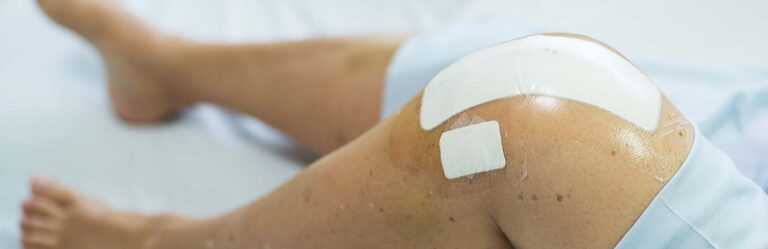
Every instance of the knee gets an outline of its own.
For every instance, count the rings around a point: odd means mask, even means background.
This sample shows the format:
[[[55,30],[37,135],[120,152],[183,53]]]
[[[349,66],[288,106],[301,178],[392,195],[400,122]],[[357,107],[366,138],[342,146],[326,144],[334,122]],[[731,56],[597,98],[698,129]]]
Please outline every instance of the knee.
[[[411,172],[432,175],[439,186],[440,193],[449,197],[502,189],[513,189],[524,185],[540,188],[550,188],[551,179],[559,179],[569,183],[592,181],[592,185],[600,185],[599,178],[614,178],[609,181],[618,184],[631,184],[619,179],[628,177],[639,180],[662,184],[671,178],[685,159],[693,139],[693,129],[668,100],[662,99],[658,128],[648,131],[608,111],[577,101],[541,95],[527,95],[496,100],[467,109],[451,117],[431,130],[423,130],[419,123],[419,97],[406,106],[397,117],[390,120],[389,154],[394,165]],[[469,141],[447,141],[448,133],[462,133],[470,130]],[[488,132],[472,137],[470,128],[494,122]],[[465,165],[449,166],[453,163],[445,160],[464,160]],[[456,172],[454,167],[467,167],[471,169]]]
[[[577,175],[606,172],[601,166],[634,170],[640,177],[662,182],[670,179],[687,155],[687,147],[692,141],[692,129],[680,114],[642,73],[613,49],[588,37],[569,34],[549,34],[529,37],[501,44],[475,53],[451,65],[436,76],[420,95],[403,108],[399,116],[395,118],[390,142],[394,163],[412,171],[425,171],[441,176],[446,180],[449,192],[462,192],[463,182],[477,182],[487,178],[486,185],[516,184],[539,174],[551,176],[576,170],[580,171]],[[588,164],[575,168],[575,162]],[[596,162],[603,159],[605,165]],[[483,187],[472,187],[477,191]],[[471,179],[461,178],[472,175]]]
[[[608,234],[618,238],[631,224],[653,197],[676,172],[686,158],[693,139],[693,129],[674,107],[645,76],[622,56],[605,45],[581,36],[557,34],[550,34],[540,39],[512,41],[473,54],[448,67],[434,78],[421,94],[404,107],[399,115],[390,120],[390,153],[393,164],[409,171],[432,175],[438,194],[448,198],[468,196],[493,196],[492,201],[480,204],[491,208],[507,236],[534,245],[548,235],[560,233],[552,227],[562,227],[563,240],[570,241],[576,237],[600,239],[595,236]],[[457,174],[446,172],[446,165],[470,168]],[[453,132],[464,133],[458,140],[444,141],[445,136]],[[573,217],[567,210],[592,210]],[[469,128],[488,123],[494,124],[477,130]],[[519,234],[539,234],[526,237]],[[442,150],[448,147],[455,147],[449,151]]]

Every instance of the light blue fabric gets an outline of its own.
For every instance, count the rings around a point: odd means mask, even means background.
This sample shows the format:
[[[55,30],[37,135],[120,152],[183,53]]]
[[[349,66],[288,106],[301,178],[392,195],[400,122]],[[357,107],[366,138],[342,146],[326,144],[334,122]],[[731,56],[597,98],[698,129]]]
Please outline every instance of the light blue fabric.
[[[682,65],[645,59],[635,59],[634,62],[648,75],[665,94],[684,114],[686,118],[699,126],[703,135],[733,159],[736,166],[742,173],[762,186],[764,190],[768,190],[768,128],[768,69],[756,68],[723,67]]]
[[[382,117],[385,118],[396,112],[409,100],[441,70],[460,58],[470,53],[489,46],[514,38],[543,31],[543,29],[532,27],[510,18],[502,17],[488,17],[488,18],[467,22],[456,23],[417,35],[403,43],[394,56],[388,70],[385,84],[382,108]]]
[[[731,159],[706,139],[697,129],[694,145],[687,160],[675,175],[657,195],[641,216],[615,248],[768,248],[768,197],[759,186],[738,172]]]

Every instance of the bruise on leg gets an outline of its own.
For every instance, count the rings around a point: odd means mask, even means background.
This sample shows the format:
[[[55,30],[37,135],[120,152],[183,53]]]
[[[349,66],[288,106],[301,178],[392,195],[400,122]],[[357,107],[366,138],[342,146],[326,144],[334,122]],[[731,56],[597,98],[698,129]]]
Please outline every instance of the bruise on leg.
[[[660,182],[667,182],[674,174],[687,155],[687,151],[670,153],[670,143],[693,143],[685,139],[691,138],[680,134],[692,134],[692,129],[677,110],[664,98],[658,129],[647,131],[604,110],[581,102],[539,95],[518,96],[497,100],[468,109],[454,116],[434,129],[425,131],[419,127],[418,114],[421,95],[400,110],[400,118],[394,119],[389,141],[390,158],[393,165],[411,174],[424,174],[433,176],[443,184],[435,191],[440,196],[451,198],[492,190],[502,186],[515,185],[529,177],[528,170],[553,153],[561,152],[564,147],[586,147],[601,155],[623,159],[631,159],[635,162],[626,166],[634,168],[646,177],[651,177]],[[444,179],[440,159],[439,137],[443,132],[466,125],[467,116],[471,119],[494,120],[499,121],[506,165],[503,169],[480,173],[452,180]]]
[[[452,180],[446,179],[443,172],[440,156],[439,140],[442,133],[450,129],[461,117],[455,117],[432,130],[425,131],[419,126],[418,113],[421,95],[419,95],[403,107],[397,117],[392,120],[393,123],[389,141],[390,159],[393,166],[405,171],[409,174],[430,175],[433,181],[438,183],[433,191],[436,195],[446,198],[453,198],[481,192],[494,187],[495,183],[510,178],[520,178],[524,172],[520,170],[506,170],[510,168],[522,168],[514,166],[526,163],[520,160],[510,162],[509,159],[502,174],[491,172],[476,174],[469,177],[462,177]],[[505,150],[505,158],[524,158],[511,151]],[[460,128],[455,126],[453,128]]]
[[[693,142],[693,128],[666,98],[662,98],[660,122],[657,130],[647,131],[605,110],[576,101],[536,95],[529,95],[501,99],[476,106],[456,115],[434,129],[425,132],[418,124],[419,96],[402,108],[397,118],[392,119],[387,150],[392,166],[417,180],[432,182],[424,191],[434,193],[428,198],[442,198],[447,203],[458,203],[469,200],[491,203],[488,211],[493,217],[513,245],[540,247],[553,247],[544,241],[567,247],[615,243],[641,213],[653,197],[676,172],[685,160]],[[499,121],[506,165],[503,169],[481,173],[452,180],[446,179],[442,171],[438,141],[441,134],[461,122],[462,116]],[[454,217],[449,213],[440,213],[437,217],[448,215]]]

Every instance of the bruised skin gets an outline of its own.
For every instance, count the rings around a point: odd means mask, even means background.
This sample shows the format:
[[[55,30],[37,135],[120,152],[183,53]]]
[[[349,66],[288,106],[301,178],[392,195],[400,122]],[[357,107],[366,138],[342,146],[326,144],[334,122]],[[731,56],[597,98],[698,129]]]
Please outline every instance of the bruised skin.
[[[500,123],[502,142],[507,162],[504,169],[474,175],[453,180],[441,179],[435,182],[437,194],[446,199],[484,198],[495,221],[516,248],[612,248],[639,216],[655,195],[677,171],[687,157],[693,142],[693,129],[668,100],[663,98],[659,129],[649,132],[606,111],[580,102],[544,96],[519,96],[494,101],[471,108],[464,112],[469,118],[478,117],[484,120],[495,120]],[[406,118],[392,119],[395,129],[391,132],[390,141],[391,159],[395,167],[415,175],[442,175],[438,144],[439,137],[462,115],[458,114],[433,130],[423,131],[416,120]],[[418,98],[401,109],[401,116],[417,116],[420,102]]]
[[[446,199],[439,195],[438,183],[443,181],[442,173],[433,175],[427,171],[407,171],[395,166],[391,160],[390,132],[398,129],[391,121],[397,119],[414,119],[409,114],[385,121],[355,141],[318,161],[289,183],[268,196],[262,201],[268,210],[281,210],[274,219],[256,227],[273,227],[286,226],[302,228],[294,230],[290,233],[270,232],[262,235],[270,240],[271,248],[512,248],[491,217],[482,196],[470,196],[460,199]],[[302,242],[292,238],[303,238]]]
[[[528,95],[508,98],[489,102],[494,106],[505,106],[504,108],[474,107],[454,116],[433,130],[425,131],[418,126],[418,121],[406,118],[393,120],[395,128],[390,134],[391,155],[396,167],[400,167],[408,171],[422,171],[429,167],[429,174],[441,172],[438,141],[442,133],[451,129],[459,120],[462,115],[466,115],[469,119],[478,118],[485,121],[495,120],[508,125],[502,126],[500,132],[504,143],[506,163],[504,174],[489,174],[483,173],[450,181],[442,193],[449,197],[461,194],[455,191],[465,192],[477,189],[474,185],[496,186],[495,182],[500,180],[518,182],[526,178],[525,170],[528,157],[533,155],[535,149],[532,143],[538,140],[553,140],[556,144],[538,146],[550,150],[564,144],[576,144],[604,154],[633,160],[629,167],[634,168],[641,173],[663,182],[668,181],[677,170],[673,165],[682,163],[686,157],[688,143],[692,143],[692,128],[665,97],[662,102],[661,120],[658,128],[650,132],[644,130],[604,110],[576,101],[545,96]],[[419,96],[413,101],[402,109],[402,113],[418,113]]]

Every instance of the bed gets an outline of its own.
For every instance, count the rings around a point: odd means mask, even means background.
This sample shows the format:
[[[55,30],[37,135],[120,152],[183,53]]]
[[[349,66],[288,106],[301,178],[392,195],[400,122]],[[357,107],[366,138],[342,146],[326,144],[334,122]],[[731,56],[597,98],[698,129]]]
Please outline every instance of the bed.
[[[211,215],[237,207],[267,193],[302,170],[314,157],[256,119],[208,105],[201,105],[185,112],[178,121],[167,125],[133,126],[120,123],[111,113],[104,85],[104,67],[95,51],[79,38],[49,22],[30,0],[0,0],[0,248],[18,248],[20,204],[28,193],[27,180],[34,175],[50,176],[121,209],[149,212],[172,211],[199,217]],[[134,0],[119,3],[128,11],[164,31],[204,41],[234,43],[288,40],[317,36],[361,34],[383,32],[414,32],[484,14],[495,6],[514,4],[541,12],[547,9],[530,1],[492,1],[446,0],[411,1],[291,0],[227,1],[205,0]],[[663,51],[648,52],[642,41],[633,42],[613,37],[625,37],[602,30],[606,36],[629,55],[710,138],[732,156],[742,171],[764,187],[768,188],[768,112],[768,71],[760,58],[747,60],[751,65],[724,65],[696,64],[659,56]],[[542,25],[551,25],[537,13],[520,18]],[[575,25],[573,31],[590,31]]]

